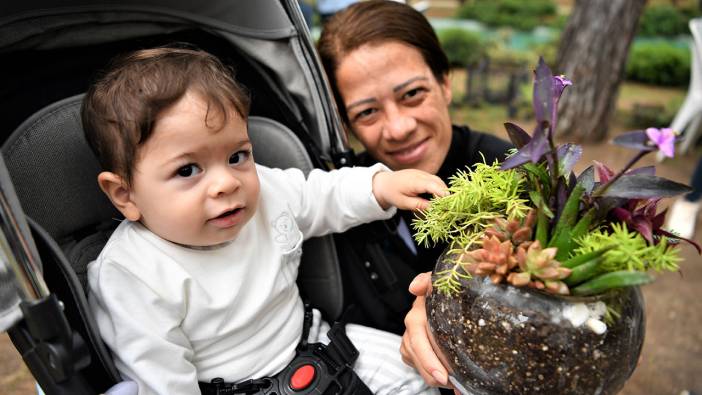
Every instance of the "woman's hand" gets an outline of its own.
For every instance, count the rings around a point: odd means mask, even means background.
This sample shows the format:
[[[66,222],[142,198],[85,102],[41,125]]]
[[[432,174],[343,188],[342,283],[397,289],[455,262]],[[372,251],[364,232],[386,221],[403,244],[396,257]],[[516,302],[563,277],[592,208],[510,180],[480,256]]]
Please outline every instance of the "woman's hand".
[[[429,272],[417,275],[409,287],[409,291],[417,297],[411,309],[405,318],[405,331],[400,349],[403,361],[417,370],[429,385],[434,386],[450,387],[447,370],[441,363],[430,343],[425,305],[425,296],[431,287],[431,276]]]
[[[438,196],[444,196],[448,194],[447,187],[443,181],[439,177],[417,169],[405,169],[396,171],[381,171],[375,174],[373,178],[372,185],[373,193],[380,206],[384,209],[394,206],[403,210],[425,210],[429,205],[429,201],[419,196],[423,194],[430,194]]]

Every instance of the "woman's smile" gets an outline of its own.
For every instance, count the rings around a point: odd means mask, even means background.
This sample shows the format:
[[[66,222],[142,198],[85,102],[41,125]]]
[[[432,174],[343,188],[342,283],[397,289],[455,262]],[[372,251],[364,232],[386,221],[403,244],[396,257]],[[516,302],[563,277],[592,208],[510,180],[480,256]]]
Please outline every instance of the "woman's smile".
[[[428,148],[428,144],[429,138],[426,138],[417,143],[401,148],[402,149],[388,151],[388,155],[392,156],[397,162],[404,165],[408,165],[420,161],[424,156],[427,152]]]

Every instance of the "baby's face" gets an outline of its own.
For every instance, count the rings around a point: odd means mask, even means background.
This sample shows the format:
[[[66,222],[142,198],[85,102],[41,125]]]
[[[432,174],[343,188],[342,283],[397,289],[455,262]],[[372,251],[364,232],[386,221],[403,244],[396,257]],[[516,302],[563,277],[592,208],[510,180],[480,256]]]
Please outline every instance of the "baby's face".
[[[141,216],[140,221],[153,232],[165,239],[176,243],[195,246],[209,246],[233,240],[254,214],[257,207],[260,186],[252,155],[252,146],[248,137],[246,122],[232,109],[228,114],[226,124],[222,123],[222,115],[212,107],[207,115],[207,103],[200,95],[190,90],[180,101],[160,114],[150,138],[138,150],[129,197],[138,209]]]

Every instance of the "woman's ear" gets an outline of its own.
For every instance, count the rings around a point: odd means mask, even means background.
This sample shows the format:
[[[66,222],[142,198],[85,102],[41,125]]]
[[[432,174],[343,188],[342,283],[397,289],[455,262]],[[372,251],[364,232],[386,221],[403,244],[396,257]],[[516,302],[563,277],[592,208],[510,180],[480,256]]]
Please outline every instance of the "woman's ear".
[[[112,172],[101,172],[98,176],[98,183],[103,192],[106,194],[114,206],[123,214],[125,218],[131,221],[138,221],[141,217],[140,211],[135,203],[131,199],[130,189],[122,177]]]
[[[449,73],[445,73],[443,77],[443,82],[439,82],[442,92],[447,104],[450,104],[452,99],[452,93],[450,77]]]

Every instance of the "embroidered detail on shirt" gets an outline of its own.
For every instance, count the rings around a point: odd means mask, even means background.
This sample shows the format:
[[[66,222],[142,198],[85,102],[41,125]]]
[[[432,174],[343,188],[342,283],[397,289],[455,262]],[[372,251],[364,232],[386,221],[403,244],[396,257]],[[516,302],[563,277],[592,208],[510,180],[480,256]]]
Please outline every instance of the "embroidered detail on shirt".
[[[295,247],[301,236],[292,216],[291,216],[289,212],[283,212],[275,219],[271,223],[275,233],[274,238],[275,241],[283,246],[285,250],[289,250]]]

